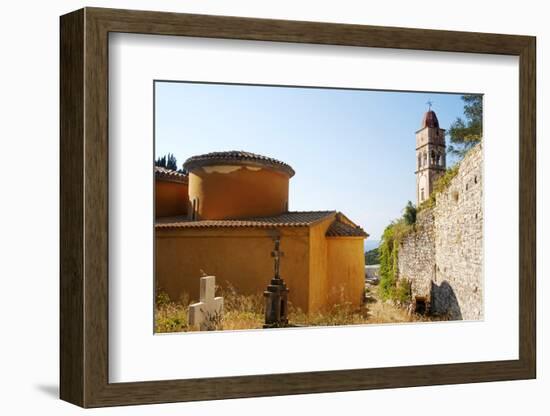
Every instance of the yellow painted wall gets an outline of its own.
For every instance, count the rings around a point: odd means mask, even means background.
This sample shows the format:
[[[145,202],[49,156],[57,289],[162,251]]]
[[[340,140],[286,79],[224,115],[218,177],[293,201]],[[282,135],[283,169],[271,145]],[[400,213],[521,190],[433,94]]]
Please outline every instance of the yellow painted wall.
[[[272,236],[273,230],[237,228],[228,229],[156,229],[156,286],[166,292],[173,300],[177,300],[184,293],[189,293],[192,300],[198,300],[201,269],[208,275],[216,275],[216,284],[225,286],[228,280],[240,293],[251,294],[262,294],[273,275],[273,259],[270,254],[275,245]],[[289,300],[304,311],[308,311],[309,257],[308,228],[279,228],[281,235],[281,249],[285,254],[281,262],[281,274],[290,289]]]
[[[262,294],[273,275],[273,259],[270,255],[274,245],[272,230],[239,228],[199,229],[156,229],[156,285],[174,300],[179,299],[186,292],[192,301],[198,299],[201,270],[208,275],[215,275],[217,284],[225,287],[228,281],[241,294]],[[356,306],[361,305],[364,289],[364,267],[363,238],[351,237],[325,237],[325,233],[332,220],[330,218],[308,228],[278,228],[281,235],[281,249],[285,254],[281,262],[281,274],[290,289],[289,301],[306,313],[327,310],[333,305],[349,302]]]
[[[189,198],[191,205],[194,199],[198,200],[198,219],[235,219],[254,216],[271,216],[287,211],[288,205],[288,193],[289,177],[284,173],[266,168],[239,166],[218,166],[216,167],[206,167],[194,169],[189,175]]]
[[[335,214],[324,220],[310,227],[309,264],[310,271],[309,288],[309,311],[320,311],[327,308],[328,296],[328,273],[327,275],[328,259],[327,240],[325,233],[335,218]]]
[[[365,283],[365,278],[363,244],[363,237],[327,237],[327,252],[328,256],[327,273],[329,304],[335,304],[346,302],[350,302],[354,305],[360,305],[363,298]]]
[[[157,217],[181,215],[187,215],[188,198],[188,185],[184,183],[155,180],[155,216]]]

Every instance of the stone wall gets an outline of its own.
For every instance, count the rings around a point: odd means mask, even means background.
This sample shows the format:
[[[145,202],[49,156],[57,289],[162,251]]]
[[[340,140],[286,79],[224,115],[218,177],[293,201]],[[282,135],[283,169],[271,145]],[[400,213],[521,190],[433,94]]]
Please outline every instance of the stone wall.
[[[399,278],[410,280],[413,297],[426,297],[431,303],[432,313],[447,314],[454,319],[474,320],[483,318],[482,302],[483,276],[483,212],[482,169],[483,157],[482,144],[471,150],[460,164],[457,175],[452,179],[447,189],[437,195],[435,207],[419,211],[415,231],[404,238],[398,252],[398,268]]]
[[[434,271],[436,252],[435,253],[434,218],[434,212],[430,209],[419,211],[415,226],[415,231],[403,239],[398,250],[398,276],[407,280],[411,283],[411,289],[413,294],[417,296],[424,296],[430,292],[431,287],[430,283],[434,278]]]

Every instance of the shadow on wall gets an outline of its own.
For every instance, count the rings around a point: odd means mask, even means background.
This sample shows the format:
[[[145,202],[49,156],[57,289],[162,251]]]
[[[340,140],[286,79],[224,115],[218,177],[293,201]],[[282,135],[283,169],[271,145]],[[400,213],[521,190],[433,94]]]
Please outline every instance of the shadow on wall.
[[[447,281],[443,281],[439,286],[432,281],[431,288],[431,312],[435,314],[446,315],[453,320],[462,320],[463,318],[458,300],[452,287]]]

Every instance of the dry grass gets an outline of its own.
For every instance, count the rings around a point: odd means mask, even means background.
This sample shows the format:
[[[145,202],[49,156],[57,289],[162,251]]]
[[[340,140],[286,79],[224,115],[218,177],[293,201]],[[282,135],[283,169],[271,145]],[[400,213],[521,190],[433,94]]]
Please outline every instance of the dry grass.
[[[377,301],[369,306],[369,312],[368,323],[373,324],[396,323],[430,321],[430,317],[423,316],[416,314],[409,314],[407,310],[395,305],[389,301],[385,302],[381,301]]]
[[[220,322],[213,323],[210,329],[217,330],[229,330],[252,329],[262,328],[264,322],[263,309],[263,297],[261,294],[255,295],[244,295],[237,293],[230,285],[226,288],[217,287],[216,292],[216,296],[222,296],[224,300],[224,309],[223,316]],[[189,305],[196,302],[196,300],[190,300],[187,295],[177,301],[172,301],[161,291],[157,297],[155,316],[155,332],[171,332],[194,331],[198,329],[189,326],[188,321],[188,311]]]
[[[289,304],[289,322],[294,325],[301,326],[330,326],[343,325],[418,322],[434,320],[430,318],[413,314],[409,314],[406,310],[391,303],[379,301],[375,290],[371,295],[370,301],[358,308],[346,303],[336,305],[328,311],[307,314]],[[263,327],[264,321],[264,299],[261,293],[254,295],[246,295],[240,294],[231,286],[224,288],[218,288],[216,294],[224,298],[224,313],[222,319],[210,325],[212,330],[230,330],[259,329]],[[184,297],[178,301],[172,301],[162,292],[157,298],[155,316],[155,332],[173,332],[194,331],[198,329],[188,326],[188,308],[190,304],[196,302]]]
[[[188,297],[183,298],[178,301],[171,301],[167,295],[161,292],[157,295],[155,311],[155,332],[180,332],[188,330],[188,307],[190,303]]]
[[[227,287],[219,288],[217,292],[224,300],[224,312],[222,324],[222,329],[227,330],[258,329],[262,328],[264,323],[263,305],[264,299],[261,293],[254,295],[247,295],[239,294],[231,285],[227,285]]]

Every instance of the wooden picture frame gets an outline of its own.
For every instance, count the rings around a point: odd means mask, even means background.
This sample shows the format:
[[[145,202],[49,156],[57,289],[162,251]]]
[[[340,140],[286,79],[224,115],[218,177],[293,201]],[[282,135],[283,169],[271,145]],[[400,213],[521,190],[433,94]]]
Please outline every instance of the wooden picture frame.
[[[525,379],[536,378],[536,145],[535,138],[536,116],[536,41],[534,37],[524,36],[277,20],[91,8],[85,8],[60,17],[60,61],[61,71],[60,112],[61,168],[60,256],[60,395],[62,399],[83,407],[93,407],[327,392]],[[520,69],[519,114],[520,126],[519,237],[519,359],[515,360],[348,370],[124,383],[109,383],[108,370],[108,36],[110,32],[287,42],[508,55],[518,56]]]

